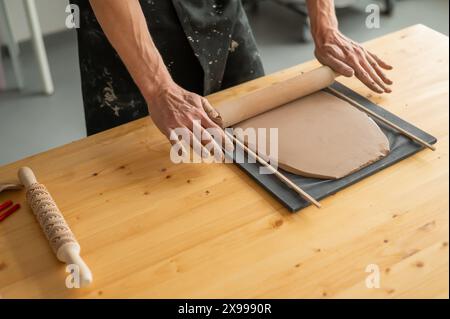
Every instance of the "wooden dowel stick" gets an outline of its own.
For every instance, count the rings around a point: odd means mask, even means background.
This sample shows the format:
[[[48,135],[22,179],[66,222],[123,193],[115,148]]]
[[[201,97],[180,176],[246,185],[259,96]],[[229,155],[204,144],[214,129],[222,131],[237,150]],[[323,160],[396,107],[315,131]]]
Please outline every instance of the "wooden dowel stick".
[[[349,98],[338,91],[328,86],[327,90],[331,91],[331,93],[342,99],[346,101],[357,108],[373,117],[394,129],[398,131],[402,134],[410,138],[420,144],[434,151],[437,149],[432,145],[412,134],[395,124],[386,119],[374,112],[357,102]]]
[[[316,207],[321,208],[321,204],[317,201],[310,195],[298,186],[291,181],[276,169],[263,159],[254,152],[243,143],[226,131],[224,132],[237,144],[241,147],[249,154],[255,158],[258,162],[266,167],[283,182],[288,185],[288,186],[299,194],[302,198],[311,203],[315,205]]]

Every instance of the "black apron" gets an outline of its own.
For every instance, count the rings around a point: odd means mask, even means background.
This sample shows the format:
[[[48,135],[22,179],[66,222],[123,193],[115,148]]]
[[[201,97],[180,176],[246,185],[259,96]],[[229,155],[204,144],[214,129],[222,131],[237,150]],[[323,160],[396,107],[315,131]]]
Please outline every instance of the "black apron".
[[[174,81],[183,88],[201,95],[207,95],[222,89],[262,76],[264,72],[254,38],[240,0],[142,0],[140,3],[151,35]],[[80,8],[80,26],[77,30],[82,90],[88,136],[93,134],[148,115],[148,109],[145,101],[118,55],[108,41],[96,19],[88,0],[70,0]]]

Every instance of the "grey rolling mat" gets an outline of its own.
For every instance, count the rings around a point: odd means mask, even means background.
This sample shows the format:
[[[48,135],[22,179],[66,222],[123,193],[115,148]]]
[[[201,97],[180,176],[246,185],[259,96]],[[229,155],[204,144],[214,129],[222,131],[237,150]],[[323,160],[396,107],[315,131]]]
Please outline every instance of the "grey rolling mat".
[[[331,180],[308,178],[293,174],[279,169],[285,176],[312,196],[319,200],[335,193],[342,189],[359,181],[422,150],[424,147],[375,119],[375,120],[387,137],[390,143],[391,152],[384,158],[362,169],[343,178],[335,180]],[[242,169],[253,178],[292,212],[296,212],[310,204],[272,174],[259,174],[260,163],[249,163],[246,158],[245,163],[235,163]],[[335,82],[331,87],[350,98],[356,101],[395,124],[427,142],[431,144],[438,142],[436,138],[405,121],[339,83]]]

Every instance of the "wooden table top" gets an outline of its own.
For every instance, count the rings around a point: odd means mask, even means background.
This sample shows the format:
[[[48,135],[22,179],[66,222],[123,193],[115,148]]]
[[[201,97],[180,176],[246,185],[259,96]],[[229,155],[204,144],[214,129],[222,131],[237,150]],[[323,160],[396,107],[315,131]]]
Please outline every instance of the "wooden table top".
[[[11,199],[24,205],[20,210],[0,224],[0,296],[4,298],[81,297],[174,298],[251,297],[261,298],[418,297],[448,297],[449,273],[448,231],[449,217],[448,97],[449,42],[447,37],[420,24],[368,42],[366,46],[396,66],[390,74],[395,82],[392,94],[379,96],[372,93],[355,79],[337,79],[347,86],[438,138],[437,151],[425,150],[322,201],[323,209],[309,207],[296,214],[290,213],[234,164],[172,164],[169,158],[169,144],[148,117],[73,143],[0,167],[0,181],[15,181],[18,168],[25,165],[30,166],[55,199],[81,245],[83,257],[93,272],[94,282],[89,288],[69,289],[65,287],[65,265],[57,261],[25,201],[24,191],[0,193],[0,202]],[[213,102],[284,79],[317,66],[317,62],[312,61],[210,96]],[[366,288],[368,269],[379,269],[380,288]]]

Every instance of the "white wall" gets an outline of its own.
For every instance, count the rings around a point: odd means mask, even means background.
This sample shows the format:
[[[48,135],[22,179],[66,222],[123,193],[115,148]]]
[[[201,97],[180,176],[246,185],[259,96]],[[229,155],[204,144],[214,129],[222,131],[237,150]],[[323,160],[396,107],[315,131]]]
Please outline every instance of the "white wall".
[[[65,26],[65,21],[67,14],[65,11],[68,1],[66,0],[35,0],[42,31],[44,35],[64,30],[67,30]],[[18,42],[29,39],[30,35],[22,0],[4,0],[5,2],[8,16],[11,23],[14,37]]]

